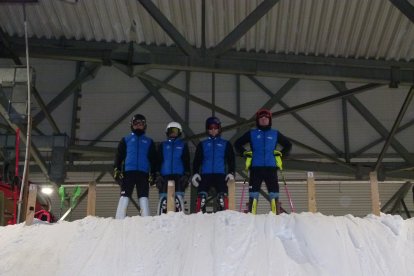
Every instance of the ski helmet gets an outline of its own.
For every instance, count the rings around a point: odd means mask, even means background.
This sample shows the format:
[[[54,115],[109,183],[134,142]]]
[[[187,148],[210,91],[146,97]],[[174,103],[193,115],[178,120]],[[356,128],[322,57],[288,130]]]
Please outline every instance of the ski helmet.
[[[206,130],[208,130],[210,126],[215,125],[218,127],[219,132],[221,132],[221,122],[218,118],[213,116],[214,117],[210,117],[206,119],[205,126]]]
[[[261,117],[267,117],[269,120],[269,126],[273,125],[272,124],[272,115],[271,111],[265,108],[261,108],[263,109],[259,109],[256,113],[256,123],[258,127],[259,125],[259,123],[258,122]]]
[[[171,122],[167,125],[166,130],[166,134],[168,138],[169,136],[172,132],[173,132],[177,130],[178,132],[178,133],[177,137],[181,136],[182,131],[182,127],[180,123],[176,122]]]
[[[146,129],[147,126],[146,121],[146,117],[141,114],[135,114],[131,119],[130,124],[131,130],[133,130],[133,126],[135,122],[137,122],[141,121],[144,125],[144,129]]]

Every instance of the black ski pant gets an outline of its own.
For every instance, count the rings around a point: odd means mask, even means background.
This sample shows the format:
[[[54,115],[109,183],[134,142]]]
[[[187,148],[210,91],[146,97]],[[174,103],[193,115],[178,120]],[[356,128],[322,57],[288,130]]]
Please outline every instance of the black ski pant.
[[[269,193],[279,193],[279,189],[277,169],[276,167],[251,167],[250,170],[249,189],[249,193],[258,193],[260,190],[262,182],[264,181],[266,185],[267,189]]]
[[[174,180],[175,182],[175,192],[178,193],[184,193],[185,190],[188,186],[188,177],[184,175],[181,175],[174,174],[170,175],[167,175],[162,177],[163,180],[161,185],[159,189],[159,193],[167,193],[168,189],[168,180]]]
[[[145,172],[137,171],[127,171],[124,173],[124,177],[121,186],[121,191],[120,195],[126,197],[131,197],[134,188],[136,185],[138,199],[139,198],[144,197],[148,197],[149,193],[149,181],[148,183],[149,174]]]
[[[215,188],[217,194],[226,194],[228,193],[228,189],[227,184],[225,181],[225,174],[201,174],[201,180],[198,189],[198,194],[205,192],[207,195],[211,187]]]

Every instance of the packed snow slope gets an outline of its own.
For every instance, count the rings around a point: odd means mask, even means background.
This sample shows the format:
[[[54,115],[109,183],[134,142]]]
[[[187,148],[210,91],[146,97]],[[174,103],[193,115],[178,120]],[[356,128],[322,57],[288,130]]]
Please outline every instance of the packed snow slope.
[[[109,218],[88,217],[74,222],[61,222],[54,224],[37,223],[31,226],[17,225],[0,227],[0,275],[193,275],[307,275],[414,275],[414,219],[404,220],[400,217],[383,214],[379,217],[370,215],[364,218],[350,216],[337,217],[311,213],[272,215],[254,215],[228,211],[212,214],[200,214],[186,215],[178,212],[155,217],[129,217],[124,220],[116,220]]]

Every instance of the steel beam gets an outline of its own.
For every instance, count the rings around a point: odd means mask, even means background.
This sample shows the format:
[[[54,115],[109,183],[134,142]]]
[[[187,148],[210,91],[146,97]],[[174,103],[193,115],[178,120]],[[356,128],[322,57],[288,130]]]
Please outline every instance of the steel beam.
[[[91,76],[95,76],[97,72],[100,68],[100,64],[92,64],[85,67],[78,77],[67,86],[53,99],[47,104],[46,108],[50,113],[54,110],[65,100],[84,82],[91,79]],[[33,126],[36,126],[45,118],[45,114],[42,112],[40,112],[34,116],[33,121]]]
[[[233,30],[221,41],[209,52],[209,56],[215,57],[220,55],[231,48],[238,40],[242,37],[265,15],[273,8],[273,6],[279,2],[279,0],[265,0],[256,7],[243,21],[239,23],[237,27]]]
[[[377,171],[379,168],[383,158],[401,122],[408,108],[410,104],[414,94],[414,93],[413,85],[410,89],[397,117],[392,128],[386,141],[380,153],[376,164],[373,171]]]
[[[409,1],[405,0],[388,0],[413,23],[414,23],[414,8],[412,4]]]
[[[366,84],[358,87],[329,96],[325,97],[315,100],[302,104],[297,105],[285,110],[278,111],[273,113],[272,117],[274,118],[289,114],[293,112],[312,107],[321,104],[336,100],[340,98],[347,97],[351,95],[376,88],[382,85],[379,84]],[[237,123],[223,127],[222,126],[222,131],[226,131],[244,126],[251,125],[255,123],[255,118],[250,119],[243,122]],[[194,136],[189,139],[201,137],[205,133],[201,133]]]
[[[375,146],[384,141],[384,138],[382,137],[378,139],[363,147],[351,154],[352,157],[358,157],[365,152],[371,148]],[[398,133],[414,125],[414,119],[406,123],[397,129],[396,133]]]
[[[355,109],[385,140],[389,136],[389,132],[373,114],[354,96],[350,95],[347,100]],[[414,161],[411,155],[403,145],[398,142],[395,138],[392,138],[391,143],[392,147],[409,163],[413,163]],[[346,88],[344,84],[336,82],[331,82],[338,91],[342,91]]]
[[[163,88],[168,90],[173,93],[179,95],[184,98],[189,97],[190,100],[194,102],[210,109],[214,109],[218,112],[236,121],[240,121],[240,118],[236,115],[226,110],[226,109],[215,106],[214,106],[209,102],[190,94],[191,95],[187,95],[186,92],[172,85],[167,84],[147,74],[143,73],[136,74],[138,78],[146,80],[155,85]]]
[[[195,50],[174,26],[165,16],[151,0],[138,0],[138,1],[150,15],[167,34],[185,54],[189,56],[198,56]]]
[[[367,59],[356,59],[288,54],[256,53],[239,51],[227,51],[218,58],[211,58],[208,50],[198,49],[200,56],[195,59],[190,58],[175,47],[147,45],[140,45],[135,48],[132,64],[147,64],[146,69],[172,69],[222,73],[270,76],[279,76],[292,78],[343,81],[371,82],[389,84],[392,80],[391,72],[393,68],[399,68],[399,77],[400,85],[412,85],[414,81],[414,62]],[[59,39],[53,40],[30,38],[31,57],[66,60],[87,61],[109,64],[113,61],[128,63],[128,48],[126,44],[103,42],[93,42]],[[16,55],[24,56],[25,50],[23,38],[8,37],[9,42]],[[0,49],[0,57],[12,58],[8,52]]]

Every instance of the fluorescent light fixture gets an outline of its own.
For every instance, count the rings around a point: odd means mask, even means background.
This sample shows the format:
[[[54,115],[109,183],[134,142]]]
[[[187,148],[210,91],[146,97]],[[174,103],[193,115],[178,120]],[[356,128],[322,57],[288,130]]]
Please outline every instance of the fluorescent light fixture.
[[[47,195],[51,195],[53,192],[54,191],[52,187],[48,186],[44,186],[46,187],[42,187],[41,191],[42,193]]]

